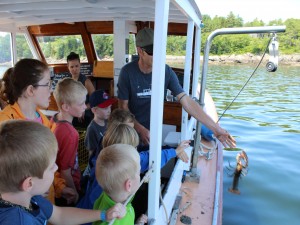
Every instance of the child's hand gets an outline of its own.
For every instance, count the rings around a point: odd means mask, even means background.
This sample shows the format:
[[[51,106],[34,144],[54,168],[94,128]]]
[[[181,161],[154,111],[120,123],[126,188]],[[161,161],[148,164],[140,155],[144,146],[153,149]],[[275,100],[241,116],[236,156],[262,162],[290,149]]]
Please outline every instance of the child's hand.
[[[106,220],[109,221],[115,218],[118,218],[119,219],[125,216],[126,212],[126,208],[123,204],[119,203],[118,203],[106,211]]]
[[[182,141],[176,149],[176,151],[175,149],[177,157],[181,159],[183,162],[187,163],[189,159],[188,156],[184,150],[185,149],[191,145],[189,145],[190,141],[191,140],[184,140],[186,141]]]
[[[137,219],[136,224],[137,225],[142,225],[148,222],[148,220],[147,222],[148,218],[147,215],[143,214]]]
[[[73,189],[69,187],[65,187],[62,191],[62,193],[61,194],[64,199],[66,199],[67,203],[67,204],[76,203],[77,203],[79,196],[76,190]]]

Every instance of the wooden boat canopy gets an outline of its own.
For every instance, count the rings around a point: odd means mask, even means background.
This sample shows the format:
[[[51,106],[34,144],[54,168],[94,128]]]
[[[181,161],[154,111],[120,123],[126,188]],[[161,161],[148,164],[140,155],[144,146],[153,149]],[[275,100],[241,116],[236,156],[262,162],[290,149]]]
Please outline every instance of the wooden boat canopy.
[[[22,27],[26,27],[35,25],[52,24],[64,23],[71,24],[84,21],[112,21],[120,19],[130,21],[155,21],[155,0],[128,0],[124,1],[112,0],[54,0],[50,1],[36,0],[5,0],[0,2],[0,25],[2,29],[7,29],[7,31],[18,31]],[[170,1],[169,10],[169,22],[183,23],[187,23],[187,18],[184,12],[182,14],[182,7],[193,7],[194,15],[201,18],[201,14],[196,3],[193,1],[178,1],[174,0]]]

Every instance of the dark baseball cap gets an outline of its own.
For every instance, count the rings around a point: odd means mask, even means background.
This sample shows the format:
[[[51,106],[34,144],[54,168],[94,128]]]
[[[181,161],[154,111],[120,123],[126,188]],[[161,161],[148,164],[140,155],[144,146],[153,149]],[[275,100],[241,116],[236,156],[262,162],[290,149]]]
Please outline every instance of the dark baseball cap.
[[[110,98],[109,94],[107,93],[103,90],[97,90],[93,92],[90,97],[89,100],[91,108],[95,107],[104,108],[105,108],[117,102],[117,99],[115,98]]]
[[[153,52],[153,45],[154,33],[153,29],[149,28],[146,27],[139,31],[136,36],[136,45],[137,47],[141,47],[143,49],[147,52],[152,54]]]

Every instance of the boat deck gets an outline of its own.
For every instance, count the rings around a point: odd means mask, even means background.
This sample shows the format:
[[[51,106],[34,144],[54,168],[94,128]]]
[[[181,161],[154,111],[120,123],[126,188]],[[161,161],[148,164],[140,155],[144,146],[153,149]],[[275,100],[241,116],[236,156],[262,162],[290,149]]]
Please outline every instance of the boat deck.
[[[217,170],[219,170],[222,177],[223,170],[222,167],[223,162],[223,158],[222,151],[216,151],[212,159],[208,160],[203,156],[199,156],[198,161],[198,169],[200,172],[200,182],[199,184],[195,182],[187,180],[182,184],[180,191],[182,195],[181,201],[179,205],[179,209],[177,217],[176,225],[188,224],[203,225],[213,224],[213,217],[215,196],[216,178]],[[222,199],[219,199],[219,216],[218,220],[216,224],[221,224],[222,220]],[[189,219],[185,217],[191,218],[191,223],[187,223]],[[220,191],[222,191],[222,181],[220,185]],[[206,146],[210,143],[205,142]]]

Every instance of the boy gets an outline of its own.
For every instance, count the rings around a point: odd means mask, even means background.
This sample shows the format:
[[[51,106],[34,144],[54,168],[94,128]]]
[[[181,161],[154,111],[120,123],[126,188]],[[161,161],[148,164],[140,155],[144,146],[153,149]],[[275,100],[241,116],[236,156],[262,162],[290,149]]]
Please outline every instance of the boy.
[[[90,105],[93,115],[94,113],[94,117],[89,126],[88,126],[85,138],[85,146],[89,152],[89,156],[91,156],[92,155],[94,151],[98,150],[100,142],[100,141],[104,135],[105,132],[107,127],[107,121],[110,116],[111,112],[111,106],[118,100],[114,98],[110,98],[108,94],[102,90],[98,90],[94,92],[93,92],[90,97]]]
[[[52,205],[49,201],[41,196],[47,192],[54,179],[54,174],[57,169],[56,161],[57,147],[57,142],[55,137],[49,129],[39,123],[21,120],[13,120],[0,123],[0,162],[1,166],[0,175],[0,225],[7,225],[12,224],[16,225],[27,224],[44,225],[48,221],[54,224],[79,224],[90,221],[96,221],[100,219],[100,215],[104,219],[106,214],[108,220],[124,215],[125,209],[120,203],[115,207],[105,212],[78,209],[74,208],[63,208]]]
[[[140,157],[138,152],[133,146],[125,144],[115,144],[105,148],[101,150],[96,163],[96,178],[99,184],[103,188],[103,192],[98,199],[94,202],[94,209],[104,210],[116,204],[116,202],[124,202],[133,194],[138,190],[140,181]],[[126,207],[127,215],[113,224],[117,225],[134,225],[135,215],[134,210],[130,201]],[[147,222],[147,217],[144,215],[138,223],[142,223],[143,224]],[[94,222],[93,225],[100,225],[108,224],[105,222],[101,223],[99,222]]]
[[[79,135],[76,129],[72,126],[72,121],[74,117],[80,117],[86,108],[85,101],[87,90],[81,83],[70,78],[64,78],[58,82],[54,92],[54,97],[56,101],[59,111],[59,113],[55,114],[51,120],[52,125],[51,129],[55,135],[58,142],[58,152],[56,162],[57,166],[62,178],[66,179],[66,185],[76,191],[77,195],[73,202],[75,204],[78,200],[78,193],[80,193],[80,180],[81,172],[78,163],[78,158],[77,154],[79,139]],[[65,199],[59,198],[56,203],[59,205],[69,205],[63,200]]]
[[[115,109],[111,114],[108,121],[108,128],[111,124],[115,123],[117,124],[119,123],[123,123],[128,125],[132,127],[134,127],[135,116],[134,118],[134,116],[130,111],[121,109]]]

